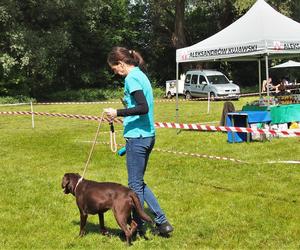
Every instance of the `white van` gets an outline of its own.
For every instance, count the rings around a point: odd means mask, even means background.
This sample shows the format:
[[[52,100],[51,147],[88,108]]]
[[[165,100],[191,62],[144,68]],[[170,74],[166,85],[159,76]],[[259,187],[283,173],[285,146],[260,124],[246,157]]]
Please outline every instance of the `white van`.
[[[218,71],[214,70],[191,70],[186,73],[185,81],[184,86],[184,94],[186,97],[186,99],[190,99],[193,97],[203,97],[203,96],[207,97],[209,93],[209,95],[212,100],[217,99],[224,99],[222,98],[230,99],[234,99],[238,100],[240,95],[240,89],[238,85],[234,84],[230,81],[228,79],[224,74]]]
[[[176,95],[176,80],[167,80],[166,83],[166,90],[165,94],[168,99],[170,99],[174,96]],[[180,80],[178,80],[178,93],[179,95],[183,95],[184,93],[184,81],[185,77],[186,76],[182,75],[180,76]]]

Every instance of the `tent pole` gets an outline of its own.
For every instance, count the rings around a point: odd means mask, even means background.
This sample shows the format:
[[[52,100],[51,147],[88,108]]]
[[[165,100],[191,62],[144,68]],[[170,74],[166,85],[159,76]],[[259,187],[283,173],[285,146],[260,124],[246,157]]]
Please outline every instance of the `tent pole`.
[[[266,53],[265,57],[265,61],[266,73],[266,79],[268,82],[269,77],[268,64],[268,56]],[[269,94],[269,88],[267,85],[267,102],[269,107],[270,102],[269,104],[269,98],[270,100],[269,96],[270,92]]]
[[[261,83],[262,83],[261,72],[261,59],[259,58],[258,62],[258,66],[259,80],[259,97],[261,97],[261,92],[262,88]]]
[[[178,80],[179,68],[179,64],[180,63],[176,62],[176,123],[180,122],[179,121],[179,116],[178,118],[179,114],[178,99]]]
[[[208,91],[208,100],[207,113],[208,115],[210,112],[210,94]]]

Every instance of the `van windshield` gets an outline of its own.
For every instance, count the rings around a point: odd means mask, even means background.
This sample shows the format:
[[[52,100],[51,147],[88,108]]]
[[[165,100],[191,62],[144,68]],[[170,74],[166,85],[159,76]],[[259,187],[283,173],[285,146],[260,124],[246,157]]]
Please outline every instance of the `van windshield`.
[[[229,82],[229,80],[223,75],[214,75],[210,76],[207,76],[208,80],[211,84],[228,84]]]

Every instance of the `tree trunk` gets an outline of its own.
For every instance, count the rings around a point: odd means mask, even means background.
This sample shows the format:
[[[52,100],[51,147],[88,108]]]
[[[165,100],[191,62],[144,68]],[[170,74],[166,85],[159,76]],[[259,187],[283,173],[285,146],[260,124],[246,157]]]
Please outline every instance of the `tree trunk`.
[[[176,4],[175,15],[175,30],[172,37],[172,43],[175,48],[178,49],[186,46],[186,39],[184,29],[184,24],[185,4],[185,0],[175,0]]]

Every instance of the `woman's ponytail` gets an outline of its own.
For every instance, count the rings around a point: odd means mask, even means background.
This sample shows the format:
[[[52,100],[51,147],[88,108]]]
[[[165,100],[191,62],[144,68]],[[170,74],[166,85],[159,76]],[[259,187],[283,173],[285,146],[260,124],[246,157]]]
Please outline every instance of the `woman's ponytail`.
[[[138,66],[141,70],[145,72],[146,71],[145,62],[140,53],[134,50],[128,50],[127,48],[123,47],[114,47],[110,53],[108,55],[107,61],[109,65],[117,65],[120,61],[130,65]]]

